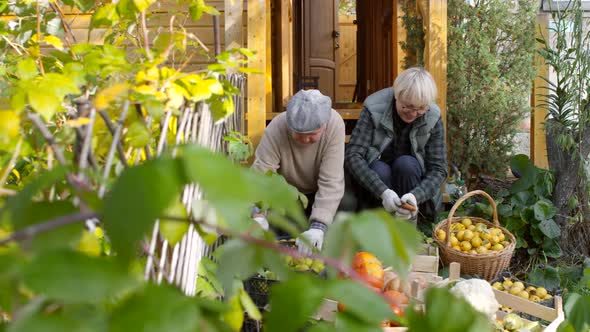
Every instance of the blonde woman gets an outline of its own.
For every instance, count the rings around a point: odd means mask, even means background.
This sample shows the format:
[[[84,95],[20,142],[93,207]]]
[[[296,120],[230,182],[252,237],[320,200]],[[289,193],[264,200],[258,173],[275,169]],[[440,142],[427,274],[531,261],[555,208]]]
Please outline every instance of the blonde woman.
[[[382,206],[388,211],[406,219],[417,220],[418,210],[427,217],[434,217],[441,205],[442,197],[442,185],[447,175],[447,166],[444,128],[440,110],[434,103],[437,95],[436,85],[430,73],[422,68],[416,67],[405,70],[397,77],[392,87],[381,90],[369,96],[364,103],[364,107],[345,152],[345,166],[347,173],[347,187],[342,209],[353,210]],[[416,210],[403,208],[401,203],[407,203],[417,208]]]

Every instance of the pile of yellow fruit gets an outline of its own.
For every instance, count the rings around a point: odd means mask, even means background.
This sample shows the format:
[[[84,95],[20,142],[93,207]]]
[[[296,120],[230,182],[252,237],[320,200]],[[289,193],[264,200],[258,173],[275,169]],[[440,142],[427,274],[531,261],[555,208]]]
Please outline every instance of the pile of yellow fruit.
[[[541,287],[527,286],[521,281],[513,281],[512,278],[504,278],[504,282],[497,281],[492,284],[492,288],[502,291],[507,292],[511,294],[537,303],[543,300],[551,299],[552,297],[545,288]]]
[[[507,247],[510,243],[505,235],[500,228],[494,227],[488,228],[487,224],[481,223],[473,224],[472,220],[468,218],[464,218],[459,222],[452,223],[450,230],[450,245],[456,250],[473,254],[484,254],[493,251],[499,251]],[[445,241],[448,235],[443,229],[436,230],[436,237],[441,241]]]

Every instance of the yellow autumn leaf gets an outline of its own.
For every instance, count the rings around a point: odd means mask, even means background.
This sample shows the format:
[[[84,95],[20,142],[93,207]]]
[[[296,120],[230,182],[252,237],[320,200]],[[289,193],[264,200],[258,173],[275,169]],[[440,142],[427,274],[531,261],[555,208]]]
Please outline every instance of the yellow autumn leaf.
[[[167,106],[170,108],[177,109],[181,107],[184,101],[185,96],[186,92],[185,89],[180,86],[176,84],[172,84],[166,91],[166,92],[168,99]]]
[[[156,95],[157,91],[153,86],[148,85],[144,84],[144,85],[137,86],[133,88],[134,91],[141,94],[146,95]]]
[[[58,37],[51,35],[49,35],[44,37],[44,42],[51,45],[57,49],[60,50],[64,50],[63,43]]]
[[[95,107],[99,110],[105,109],[109,106],[111,102],[121,95],[127,92],[128,88],[129,88],[128,84],[124,83],[119,83],[121,84],[116,84],[98,92],[95,101]]]
[[[209,91],[210,91],[215,94],[222,94],[223,92],[223,87],[221,83],[218,80],[214,79],[207,79],[202,82],[208,87]]]
[[[11,140],[19,136],[20,120],[19,116],[15,111],[11,110],[2,110],[0,113],[0,143],[7,143]]]
[[[86,117],[80,117],[80,118],[69,120],[66,121],[66,124],[74,128],[77,128],[87,124],[90,122],[90,119]]]

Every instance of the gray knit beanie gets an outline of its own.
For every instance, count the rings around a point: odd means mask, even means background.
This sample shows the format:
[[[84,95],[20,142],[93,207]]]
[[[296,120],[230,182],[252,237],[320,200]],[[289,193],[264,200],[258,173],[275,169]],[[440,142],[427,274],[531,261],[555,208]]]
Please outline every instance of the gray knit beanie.
[[[294,95],[288,103],[286,116],[287,120],[287,125],[294,131],[298,133],[306,133],[311,132],[317,129],[329,120],[331,113],[331,99],[320,92],[319,90],[312,89],[310,90],[301,90]]]

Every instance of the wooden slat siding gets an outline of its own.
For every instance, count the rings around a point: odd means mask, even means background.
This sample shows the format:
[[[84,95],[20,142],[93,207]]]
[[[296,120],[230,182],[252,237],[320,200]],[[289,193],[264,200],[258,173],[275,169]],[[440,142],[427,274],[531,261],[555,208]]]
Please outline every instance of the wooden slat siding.
[[[201,39],[201,40],[210,51],[210,57],[201,54],[192,48],[187,49],[187,53],[194,53],[188,64],[186,71],[190,68],[192,70],[200,70],[205,69],[207,65],[214,62],[213,49],[214,48],[213,41],[212,20],[210,15],[204,15],[202,19],[196,22],[177,16],[175,23],[176,26],[182,22],[186,22],[185,27],[187,31],[193,33]],[[70,9],[65,16],[66,21],[70,26],[77,42],[83,42],[87,41],[88,35],[88,28],[90,24],[91,14],[76,12]],[[149,17],[147,22],[150,29],[150,39],[156,35],[156,30],[160,27],[167,30],[169,25],[171,14],[165,13],[156,13]],[[94,29],[91,33],[90,42],[99,44],[102,43],[105,29]],[[5,15],[7,16],[0,16],[0,20],[7,21],[15,18],[15,16]],[[224,28],[224,10],[220,10],[221,12],[220,18],[221,28]],[[42,45],[42,52],[48,52],[54,49],[50,46]],[[247,32],[246,22],[245,18],[242,22],[243,32]],[[242,11],[242,17],[248,15]],[[222,47],[224,43],[223,35],[222,38]],[[216,3],[223,3],[221,0]]]
[[[265,76],[267,75],[266,70],[266,56],[267,22],[266,17],[268,12],[267,8],[268,0],[250,0],[248,4],[248,15],[247,24],[248,28],[247,39],[248,48],[258,53],[256,58],[250,62],[250,67],[259,71],[263,74],[249,75],[247,82],[247,132],[248,136],[256,147],[260,140],[266,125],[266,112],[267,114]]]
[[[336,91],[336,102],[351,102],[352,100],[357,79],[357,40],[356,42],[357,27],[353,22],[357,16],[339,15],[339,27],[340,35],[339,40],[340,48],[338,69],[340,77]]]
[[[407,36],[407,32],[403,24],[402,18],[405,14],[402,1],[398,0],[394,0],[394,15],[393,15],[395,31],[394,32],[393,46],[394,56],[394,65],[393,70],[394,80],[404,69],[404,62],[407,55],[406,51],[402,48],[402,44],[406,41]]]
[[[530,156],[535,166],[546,169],[549,167],[548,162],[544,122],[547,114],[547,109],[539,106],[543,103],[543,98],[538,94],[546,94],[547,81],[546,83],[543,78],[549,79],[549,69],[542,57],[535,53],[535,67],[538,71],[533,84],[531,100],[530,152]],[[548,29],[551,13],[538,13],[536,22],[540,29],[536,29],[537,38],[546,38],[550,34]]]
[[[424,19],[426,27],[425,60],[425,68],[430,71],[436,83],[438,91],[438,95],[437,104],[441,110],[446,130],[446,97],[447,75],[447,0],[429,0],[428,3],[427,15]]]

